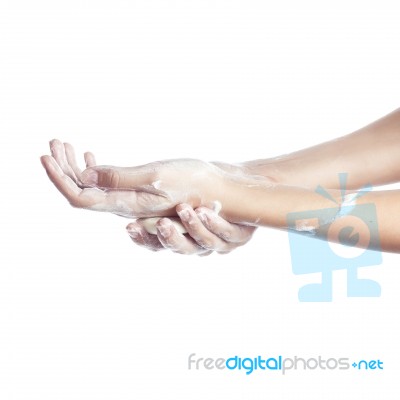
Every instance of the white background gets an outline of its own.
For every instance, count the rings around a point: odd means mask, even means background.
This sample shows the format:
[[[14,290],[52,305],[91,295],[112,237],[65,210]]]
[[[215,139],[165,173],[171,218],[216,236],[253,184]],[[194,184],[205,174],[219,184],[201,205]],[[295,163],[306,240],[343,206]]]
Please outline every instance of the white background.
[[[0,1],[0,173],[1,179],[0,244],[0,399],[19,399],[263,399],[268,398],[291,399],[397,399],[399,390],[398,255],[385,254],[382,266],[363,269],[360,274],[380,281],[383,297],[372,299],[346,298],[346,273],[335,272],[333,303],[299,304],[296,292],[301,285],[318,280],[318,276],[296,276],[292,274],[287,234],[260,228],[251,243],[228,255],[201,258],[150,252],[133,245],[125,231],[126,219],[71,208],[48,180],[38,158],[48,152],[48,141],[55,137],[74,144],[80,154],[91,149],[101,164],[134,165],[167,158],[186,157],[232,162],[274,156],[325,141],[353,131],[399,107],[400,27],[397,10],[380,3],[379,9],[351,2],[326,5],[283,3],[280,9],[265,1],[47,1]],[[191,352],[199,357],[262,356],[346,357],[384,360],[384,371],[298,371],[283,376],[276,372],[256,372],[247,377],[243,371],[187,371],[187,357]]]

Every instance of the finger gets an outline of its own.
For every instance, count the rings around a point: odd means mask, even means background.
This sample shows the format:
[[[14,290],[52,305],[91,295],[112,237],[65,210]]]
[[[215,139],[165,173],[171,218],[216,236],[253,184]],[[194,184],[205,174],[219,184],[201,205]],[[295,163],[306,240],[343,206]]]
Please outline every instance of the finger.
[[[153,251],[158,251],[166,249],[161,243],[156,235],[149,234],[139,222],[136,221],[129,224],[126,228],[129,235],[131,239],[135,244]]]
[[[225,220],[219,216],[209,209],[204,207],[200,207],[195,210],[197,215],[202,222],[208,230],[227,242],[244,244],[251,238],[256,228],[256,227],[231,223]]]
[[[50,149],[53,157],[56,161],[64,173],[65,174],[71,178],[72,180],[77,181],[77,178],[74,172],[70,166],[67,160],[65,149],[63,143],[56,139],[55,139],[50,142]]]
[[[74,149],[72,145],[68,143],[64,143],[64,146],[66,158],[69,165],[72,169],[78,181],[80,182],[81,174],[82,172],[77,163]]]
[[[230,244],[225,241],[207,229],[198,217],[192,208],[187,204],[179,204],[176,208],[177,213],[179,216],[189,235],[202,247],[209,250],[226,251],[231,247]]]
[[[96,162],[94,154],[90,152],[86,152],[85,154],[84,152],[84,157],[86,165],[86,168],[92,167],[96,166]]]
[[[99,211],[112,211],[111,206],[116,203],[114,199],[109,200],[107,194],[97,189],[82,189],[68,176],[63,172],[57,162],[50,156],[42,156],[41,161],[50,179],[57,188],[69,202],[72,206],[80,208],[88,208]],[[115,202],[110,204],[110,200]]]
[[[208,256],[212,254],[213,252],[213,250],[209,250],[209,251],[203,253],[199,253],[198,256],[202,257],[204,256]]]
[[[46,171],[46,172],[50,179],[56,187],[67,199],[71,203],[78,197],[81,192],[81,190],[76,184],[69,176],[65,175],[58,164],[53,157],[49,156],[42,156],[41,159],[42,164]]]
[[[106,166],[98,166],[87,168],[82,174],[82,183],[88,186],[95,186],[101,188],[133,190],[135,189],[139,189],[143,186],[151,185],[156,179],[155,167],[151,167],[150,165],[144,166],[126,168],[122,167]]]
[[[199,254],[208,252],[207,250],[196,244],[194,240],[178,232],[172,223],[168,218],[163,218],[157,222],[157,235],[160,241],[164,247],[173,251],[174,252],[187,255],[194,254]]]
[[[164,211],[165,198],[154,194],[131,191],[112,191],[106,192],[96,188],[88,188],[82,189],[68,176],[63,171],[53,157],[49,156],[42,156],[41,161],[50,179],[57,188],[69,202],[74,207],[90,209],[96,211],[109,212],[128,217],[142,216],[145,217],[152,216],[153,211],[149,209],[149,204],[155,206],[159,206],[160,211],[158,211],[159,215],[170,215],[175,211],[166,209]]]

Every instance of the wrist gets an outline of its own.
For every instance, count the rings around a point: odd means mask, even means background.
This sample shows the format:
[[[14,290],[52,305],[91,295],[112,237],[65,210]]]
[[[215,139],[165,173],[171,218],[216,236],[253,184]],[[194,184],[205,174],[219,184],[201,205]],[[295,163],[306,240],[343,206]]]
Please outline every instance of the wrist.
[[[268,158],[270,159],[253,160],[244,162],[240,164],[243,172],[251,176],[261,176],[273,183],[284,183],[284,176],[282,170],[281,161],[274,158]]]
[[[234,164],[226,163],[215,161],[209,163],[230,174],[243,177],[244,178],[263,179],[267,180],[272,183],[282,183],[283,175],[280,171],[280,163],[278,160],[270,158],[272,159],[255,160]]]
[[[221,204],[220,216],[229,222],[238,224],[253,225],[257,225],[260,220],[260,208],[264,202],[263,197],[272,191],[277,186],[270,179],[257,175],[236,175],[228,174],[219,187],[219,196],[218,200]]]

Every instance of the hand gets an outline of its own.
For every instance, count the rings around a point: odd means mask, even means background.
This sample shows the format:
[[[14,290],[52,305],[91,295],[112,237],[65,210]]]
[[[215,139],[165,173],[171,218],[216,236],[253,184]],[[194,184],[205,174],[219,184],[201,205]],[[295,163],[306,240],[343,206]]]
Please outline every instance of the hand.
[[[141,223],[142,219],[128,225],[132,240],[136,243],[153,250],[167,249],[184,254],[192,254],[207,255],[214,251],[221,253],[227,253],[249,241],[256,227],[236,224],[231,224],[215,214],[212,210],[203,207],[197,208],[195,213],[189,204],[181,204],[174,211],[174,216],[178,210],[183,216],[186,208],[189,212],[190,219],[186,221],[181,217],[182,222],[185,226],[188,234],[184,235],[180,234],[174,229],[163,228],[170,220],[165,218],[159,223],[158,235],[151,235],[146,232]],[[73,147],[69,143],[64,144],[57,140],[50,142],[51,156],[42,156],[42,162],[51,180],[70,202],[73,206],[101,211],[110,211],[120,215],[127,216],[124,209],[121,213],[119,196],[125,197],[137,193],[132,191],[120,190],[112,190],[86,187],[94,183],[82,176],[82,172],[76,161]],[[100,167],[101,185],[116,186],[121,185],[120,176],[113,173],[122,169],[111,167]],[[214,163],[223,170],[241,175],[246,175],[239,167],[221,163]],[[96,167],[95,156],[89,152],[84,154],[87,168]],[[157,192],[161,188],[149,187],[143,187],[144,192],[138,195],[153,197],[151,191]],[[197,160],[178,160],[184,163]],[[106,183],[111,181],[111,185]]]
[[[45,155],[41,157],[41,161],[49,176],[49,177],[58,189],[72,198],[74,193],[80,193],[79,189],[83,189],[85,187],[82,183],[82,172],[77,163],[73,146],[68,143],[63,143],[56,139],[50,142],[50,149],[52,156]],[[90,152],[85,152],[84,157],[85,163],[87,168],[92,167],[96,165],[95,156]]]
[[[94,157],[90,152],[85,155],[91,162],[87,164],[89,168],[82,172],[77,165],[72,145],[62,143],[54,139],[50,144],[52,156],[42,156],[41,161],[50,179],[58,189],[74,207],[110,212],[127,217],[166,216],[176,216],[175,206],[180,203],[186,202],[193,206],[205,205],[211,207],[214,201],[222,198],[225,171],[211,164],[197,160],[172,160],[152,163],[138,167],[124,168],[101,166],[95,166]]]
[[[131,223],[127,226],[127,230],[133,242],[138,245],[154,251],[158,251],[168,249],[180,254],[205,256],[210,254],[215,251],[221,254],[228,253],[234,249],[247,243],[251,239],[256,227],[229,223],[219,216],[212,210],[204,207],[200,207],[194,210],[189,204],[179,204],[176,208],[177,213],[180,217],[180,221],[185,227],[188,233],[184,235],[178,232],[172,223],[170,218],[162,218],[157,224],[157,235],[149,234],[144,228],[142,223],[143,219],[139,219]]]

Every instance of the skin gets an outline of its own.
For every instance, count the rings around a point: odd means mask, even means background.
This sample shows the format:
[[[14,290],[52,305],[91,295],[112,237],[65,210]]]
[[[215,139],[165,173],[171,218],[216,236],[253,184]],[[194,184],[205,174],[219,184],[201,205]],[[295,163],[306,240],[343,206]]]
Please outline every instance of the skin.
[[[252,236],[256,228],[251,226],[245,226],[229,223],[217,215],[211,208],[203,207],[193,207],[189,204],[181,204],[167,200],[162,192],[149,185],[144,185],[143,191],[121,190],[109,191],[91,187],[88,183],[83,183],[82,172],[77,163],[73,147],[67,143],[63,143],[58,140],[51,140],[50,145],[51,156],[42,156],[41,161],[50,179],[73,207],[90,209],[98,211],[108,211],[126,217],[145,215],[144,208],[140,208],[139,204],[154,203],[158,202],[165,209],[157,211],[157,215],[176,215],[180,214],[184,216],[188,213],[189,217],[179,219],[189,233],[182,236],[170,222],[170,218],[162,218],[157,225],[157,235],[148,234],[142,225],[143,217],[127,225],[127,232],[134,243],[153,251],[168,249],[181,254],[196,254],[200,256],[208,255],[214,252],[225,254],[248,242]],[[87,169],[96,166],[95,156],[89,152],[84,154]],[[148,176],[151,176],[151,168],[147,168]],[[121,206],[122,201],[127,207]],[[214,168],[211,164],[209,168]]]
[[[400,108],[358,130],[343,137],[292,153],[274,158],[262,160],[254,160],[242,163],[241,167],[253,174],[268,176],[275,181],[283,184],[315,188],[320,185],[326,188],[338,189],[338,173],[344,172],[348,173],[347,189],[357,190],[367,184],[382,185],[398,182],[400,178],[400,165],[399,161],[400,153]]]
[[[342,227],[349,223],[360,232],[359,246],[364,247],[369,240],[362,225],[350,220],[350,216],[340,215],[341,193],[337,190],[328,191],[336,204],[308,188],[319,185],[334,188],[338,185],[337,172],[347,172],[349,176],[347,188],[357,189],[367,184],[385,184],[400,181],[400,110],[396,110],[379,120],[345,137],[276,159],[252,161],[232,166],[221,163],[208,163],[198,160],[168,160],[130,168],[123,168],[103,166],[90,166],[81,174],[72,165],[68,166],[59,149],[61,142],[53,142],[52,157],[44,156],[42,162],[51,180],[73,206],[101,211],[107,211],[130,217],[165,216],[175,216],[177,212],[185,226],[195,225],[200,220],[199,216],[217,200],[222,204],[221,217],[234,226],[267,226],[286,230],[288,213],[329,208],[334,209],[334,216],[325,224],[335,223],[329,239],[335,240]],[[400,252],[400,228],[398,208],[400,191],[369,192],[357,200],[357,204],[374,204],[376,208],[380,239],[380,248],[385,251]],[[163,247],[176,249],[178,240],[165,219],[161,219],[157,239]],[[206,249],[207,231],[200,230],[200,224],[193,233],[192,244]],[[316,238],[323,237],[324,225],[316,224],[312,227]],[[143,243],[150,240],[135,225],[132,231],[143,235]],[[229,236],[220,233],[219,238],[226,240]],[[202,222],[202,230],[208,227]],[[65,149],[66,159],[69,150]],[[154,247],[157,243],[151,238]]]

